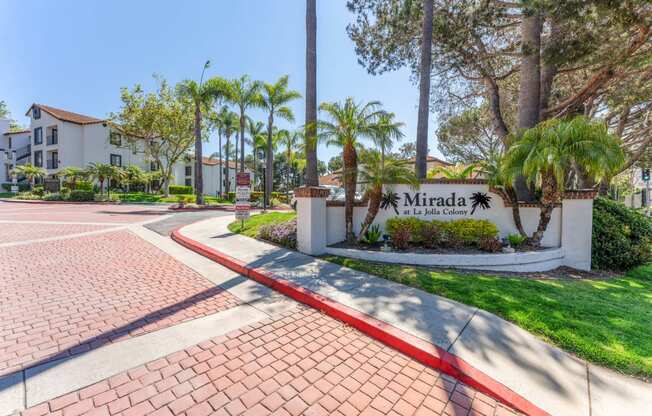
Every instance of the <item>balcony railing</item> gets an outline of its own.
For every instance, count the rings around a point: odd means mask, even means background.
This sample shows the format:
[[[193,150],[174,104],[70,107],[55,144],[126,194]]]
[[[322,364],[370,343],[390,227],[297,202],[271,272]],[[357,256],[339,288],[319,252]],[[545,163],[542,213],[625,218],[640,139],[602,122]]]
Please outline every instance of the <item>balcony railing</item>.
[[[18,160],[22,159],[31,155],[31,144],[28,144],[28,145],[20,147],[16,149],[16,160]]]
[[[46,168],[49,169],[58,169],[58,164],[59,164],[57,160],[47,160],[46,163]]]
[[[46,137],[46,143],[49,147],[49,145],[53,145],[58,144],[58,135],[51,135]]]

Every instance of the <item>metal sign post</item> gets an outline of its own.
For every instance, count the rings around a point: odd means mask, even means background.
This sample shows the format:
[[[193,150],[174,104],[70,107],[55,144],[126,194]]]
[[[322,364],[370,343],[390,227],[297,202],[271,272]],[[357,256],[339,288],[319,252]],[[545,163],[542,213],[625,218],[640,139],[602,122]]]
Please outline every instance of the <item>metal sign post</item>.
[[[241,230],[244,226],[244,221],[249,218],[251,206],[250,202],[251,182],[250,173],[246,172],[238,172],[236,175],[236,191],[235,216],[236,220],[241,220]]]

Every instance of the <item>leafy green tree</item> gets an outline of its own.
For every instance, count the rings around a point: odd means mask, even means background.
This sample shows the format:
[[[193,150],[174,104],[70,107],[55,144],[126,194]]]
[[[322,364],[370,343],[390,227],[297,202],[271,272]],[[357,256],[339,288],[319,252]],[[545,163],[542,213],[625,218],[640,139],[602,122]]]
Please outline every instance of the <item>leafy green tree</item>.
[[[177,91],[183,97],[189,99],[193,102],[194,106],[195,164],[195,185],[196,203],[200,205],[204,204],[203,185],[203,165],[202,138],[203,114],[208,112],[216,100],[228,96],[228,86],[227,81],[219,77],[215,77],[203,82],[203,72],[199,83],[193,80],[185,80],[177,85]],[[208,60],[204,66],[204,70],[210,65]]]
[[[579,116],[569,121],[557,119],[549,120],[523,132],[506,154],[505,167],[507,176],[512,179],[521,176],[527,179],[528,183],[538,185],[541,190],[541,197],[539,201],[540,217],[537,229],[531,237],[532,244],[539,245],[550,220],[555,205],[561,202],[568,175],[575,165],[581,166],[589,176],[599,179],[616,171],[624,162],[624,156],[618,139],[609,133],[603,123],[588,121],[586,117]]]
[[[146,93],[139,84],[132,89],[121,88],[121,107],[119,113],[112,113],[110,117],[114,128],[122,133],[127,144],[133,149],[144,154],[146,160],[154,161],[161,172],[162,187],[165,195],[169,195],[169,185],[175,165],[188,151],[194,143],[193,129],[194,123],[192,108],[193,104],[189,99],[177,96],[165,80],[157,77],[157,88],[155,92]]]
[[[407,142],[409,143],[405,143],[399,147],[397,157],[405,160],[415,158],[416,154],[416,147],[415,143],[411,142]]]
[[[469,164],[487,160],[492,154],[499,153],[503,150],[502,141],[494,134],[491,124],[490,116],[486,105],[469,108],[458,115],[454,115],[445,119],[440,125],[437,131],[438,148],[448,161]]]
[[[10,117],[11,115],[9,111],[6,103],[4,100],[0,100],[0,119],[6,119]]]
[[[476,165],[474,164],[467,165],[461,164],[457,164],[449,167],[444,166],[440,166],[436,167],[429,172],[428,175],[429,178],[434,178],[441,174],[443,176],[447,179],[463,180],[471,178],[476,169]]]
[[[384,185],[398,184],[408,184],[415,188],[419,186],[419,181],[410,166],[406,165],[403,161],[392,157],[383,157],[379,151],[372,150],[362,152],[361,157],[361,163],[362,167],[359,172],[359,180],[366,192],[369,199],[367,214],[362,224],[361,232],[358,237],[358,243],[363,239],[369,227],[373,222],[379,210],[382,199],[382,191]]]
[[[360,140],[364,138],[373,139],[377,134],[376,124],[382,113],[380,102],[374,101],[366,103],[357,103],[350,97],[343,102],[325,103],[320,104],[320,110],[326,115],[326,119],[318,121],[319,136],[326,140],[326,144],[336,146],[342,149],[343,167],[343,177],[345,192],[345,213],[346,235],[347,240],[351,242],[355,239],[353,228],[353,209],[358,171],[358,150],[361,146]]]
[[[30,184],[30,189],[33,189],[35,184],[36,179],[42,178],[46,176],[46,172],[43,168],[35,166],[31,164],[16,165],[12,170],[12,175],[24,175]]]
[[[274,84],[264,83],[262,93],[262,107],[266,110],[268,115],[267,130],[266,170],[265,197],[265,206],[269,205],[273,184],[273,131],[275,118],[280,118],[292,122],[294,121],[294,113],[288,105],[291,101],[301,98],[299,91],[289,89],[289,77],[286,75],[279,78]]]
[[[248,75],[244,75],[239,78],[233,80],[228,83],[227,96],[229,101],[239,108],[240,152],[241,156],[240,161],[240,171],[244,172],[244,151],[245,141],[244,136],[246,128],[246,109],[254,107],[260,107],[262,104],[262,98],[261,94],[262,84],[260,81],[251,81]],[[236,141],[236,151],[235,155],[236,161],[236,170],[238,165],[238,146]]]
[[[329,173],[333,173],[342,169],[343,167],[343,163],[342,156],[341,154],[332,157],[329,159],[327,167]]]
[[[123,169],[123,181],[127,186],[127,192],[131,191],[131,186],[136,185],[144,185],[146,182],[146,173],[139,166],[135,165],[130,165]]]

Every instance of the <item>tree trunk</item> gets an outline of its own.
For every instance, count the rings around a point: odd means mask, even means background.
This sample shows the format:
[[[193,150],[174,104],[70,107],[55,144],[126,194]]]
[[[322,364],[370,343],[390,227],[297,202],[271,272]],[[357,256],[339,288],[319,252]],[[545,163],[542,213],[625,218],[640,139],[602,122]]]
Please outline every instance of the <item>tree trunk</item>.
[[[240,172],[244,172],[245,150],[245,142],[244,138],[245,124],[245,112],[244,108],[241,108],[240,123],[240,142],[241,146],[240,150],[241,150],[240,168]]]
[[[369,191],[369,196],[368,211],[362,226],[360,233],[358,237],[358,242],[361,242],[370,226],[373,222],[379,210],[382,198],[382,185],[376,186]]]
[[[519,233],[522,237],[529,238],[523,227],[521,219],[520,211],[520,207],[518,202],[518,198],[515,191],[512,187],[506,187],[506,193],[510,201],[512,209],[512,215],[514,223]]]
[[[484,82],[487,89],[487,95],[491,110],[495,134],[500,138],[503,145],[507,145],[505,140],[509,133],[508,129],[504,121],[500,104],[500,95],[499,88],[495,80],[489,77],[485,77]]]
[[[416,161],[415,166],[416,174],[418,179],[425,179],[427,174],[428,134],[429,100],[430,100],[430,85],[432,50],[433,12],[433,0],[427,0],[423,2],[423,14],[421,52],[420,71],[419,102],[416,140]]]
[[[226,177],[225,181],[226,187],[226,195],[227,199],[229,198],[230,188],[230,171],[229,164],[230,142],[230,135],[226,135],[226,148],[225,163],[223,167],[226,169]]]
[[[538,121],[542,121],[544,118],[549,105],[550,95],[551,95],[553,83],[558,71],[557,65],[553,62],[545,61],[541,65],[540,83],[539,114]],[[550,32],[545,47],[541,47],[544,49],[551,49],[557,46],[562,35],[558,22],[552,17],[550,23]]]
[[[201,110],[199,103],[195,103],[195,184],[196,204],[201,205],[204,203],[203,196],[203,170],[202,168],[203,160],[201,132],[201,123],[202,119]]]
[[[559,191],[557,182],[551,171],[542,172],[542,182],[541,186],[542,190],[542,194],[541,201],[539,205],[540,209],[540,217],[537,229],[533,234],[530,241],[534,246],[539,246],[549,223],[555,205],[559,200]]]
[[[317,103],[316,90],[317,86],[316,81],[316,32],[317,28],[316,5],[316,0],[306,0],[306,97],[305,120],[305,153],[306,159],[305,182],[306,186],[319,186],[316,135]]]
[[[269,113],[268,122],[266,159],[265,186],[265,206],[269,206],[271,199],[271,195],[273,184],[273,144],[272,140],[273,128],[273,110]]]
[[[235,151],[234,168],[235,172],[238,172],[238,134],[236,131],[236,134],[234,138],[235,142]]]
[[[346,143],[343,149],[344,177],[345,193],[345,217],[346,237],[347,241],[352,242],[356,239],[353,230],[353,212],[355,197],[355,191],[357,179],[357,156],[356,151],[353,145],[349,143]]]
[[[255,193],[256,189],[257,167],[257,150],[255,144],[255,139],[252,138],[253,150],[253,169],[252,178],[253,190]]]
[[[290,190],[290,186],[291,166],[291,149],[292,148],[288,147],[287,158],[287,162],[286,183],[286,197],[288,204],[290,201],[290,195],[289,197]]]
[[[223,179],[224,165],[224,161],[222,157],[222,136],[221,131],[218,130],[218,155],[220,164],[219,177],[219,193],[220,197],[223,197]]]
[[[517,126],[519,130],[528,129],[535,126],[539,122],[540,102],[540,85],[541,81],[540,60],[541,36],[541,17],[535,10],[531,15],[524,17],[521,24],[521,42],[522,56],[521,60],[519,94],[518,99]],[[532,201],[534,197],[524,177],[518,177],[515,182],[515,187],[519,200]]]

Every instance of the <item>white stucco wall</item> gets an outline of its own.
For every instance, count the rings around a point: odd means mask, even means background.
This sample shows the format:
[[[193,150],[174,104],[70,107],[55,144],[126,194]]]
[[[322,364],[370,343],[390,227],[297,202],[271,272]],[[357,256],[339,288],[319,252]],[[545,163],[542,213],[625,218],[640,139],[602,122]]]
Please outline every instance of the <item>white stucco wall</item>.
[[[412,216],[425,219],[449,220],[465,218],[486,219],[494,223],[499,229],[501,238],[513,233],[517,233],[512,214],[512,208],[504,206],[503,200],[499,195],[489,192],[489,185],[423,184],[420,189],[415,191],[404,185],[395,186],[391,189],[401,197],[398,208],[399,216]],[[443,207],[417,207],[405,205],[404,192],[426,194],[428,198],[440,196],[448,200],[455,192],[455,198],[465,198],[468,206],[468,198],[475,192],[487,193],[491,198],[491,208],[484,210],[478,207],[473,215],[465,215],[461,212],[455,213],[449,213],[453,211],[464,211],[469,214],[471,210],[471,206]],[[328,244],[333,244],[344,240],[344,207],[327,207],[327,216]],[[549,224],[541,244],[546,247],[559,247],[561,243],[561,208],[555,208]],[[530,234],[535,231],[539,220],[539,209],[534,207],[522,207],[520,211],[524,229]],[[360,232],[361,225],[367,212],[367,207],[354,207],[354,230],[356,234]],[[383,228],[387,219],[397,216],[393,209],[390,208],[386,210],[381,209],[374,222]],[[439,210],[439,214],[432,213],[433,208]]]

